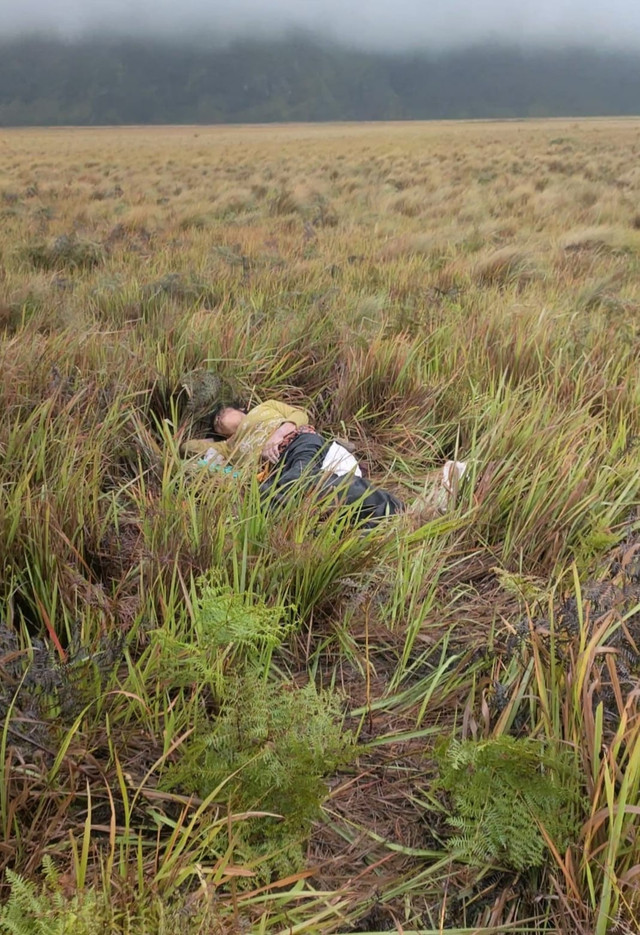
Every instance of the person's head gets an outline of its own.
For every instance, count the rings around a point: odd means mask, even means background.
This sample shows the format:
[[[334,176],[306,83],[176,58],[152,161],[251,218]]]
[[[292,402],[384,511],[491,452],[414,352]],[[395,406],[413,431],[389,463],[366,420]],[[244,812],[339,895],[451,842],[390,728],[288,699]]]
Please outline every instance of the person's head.
[[[245,416],[245,412],[241,409],[234,406],[221,404],[211,413],[211,423],[214,434],[223,438],[228,438],[234,435]]]

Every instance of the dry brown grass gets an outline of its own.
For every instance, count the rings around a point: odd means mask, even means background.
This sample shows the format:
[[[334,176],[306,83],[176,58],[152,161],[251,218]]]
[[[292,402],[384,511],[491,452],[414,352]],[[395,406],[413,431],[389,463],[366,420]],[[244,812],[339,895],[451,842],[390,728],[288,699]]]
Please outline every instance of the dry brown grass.
[[[395,897],[367,916],[372,928],[497,925],[537,915],[560,918],[550,880],[587,930],[594,916],[577,841],[569,865],[549,869],[546,895],[500,874],[470,884],[469,868],[444,861],[438,878],[411,886],[430,865],[418,851],[443,848],[447,828],[426,783],[417,799],[416,781],[434,773],[430,755],[435,737],[457,731],[487,739],[505,727],[495,686],[513,694],[513,725],[542,737],[553,706],[555,739],[584,753],[590,806],[604,807],[603,771],[622,776],[627,768],[588,746],[573,656],[564,683],[548,646],[545,620],[529,633],[531,608],[503,584],[573,585],[572,561],[584,571],[633,525],[638,496],[636,439],[640,433],[640,385],[635,350],[640,334],[639,122],[634,120],[0,131],[0,455],[0,522],[13,544],[0,578],[8,606],[18,593],[34,635],[46,635],[54,610],[65,639],[80,618],[87,641],[141,624],[127,692],[112,692],[123,721],[123,768],[140,780],[175,732],[196,726],[196,711],[176,703],[170,673],[162,690],[135,667],[150,630],[180,625],[191,642],[189,585],[214,562],[234,562],[248,548],[251,581],[271,599],[284,600],[278,579],[294,581],[304,620],[276,669],[341,683],[366,739],[377,741],[350,776],[336,778],[325,816],[309,845],[319,886],[336,889],[326,899],[347,901],[318,926],[295,896],[261,931],[341,932],[363,915],[362,898],[385,901],[385,887],[398,886]],[[320,427],[348,437],[373,476],[409,500],[447,456],[493,461],[445,532],[405,527],[379,566],[350,567],[326,592],[316,546],[278,529],[260,547],[240,538],[237,510],[221,486],[202,497],[152,416],[171,434],[171,390],[184,372],[210,364],[254,399],[272,393],[309,406]],[[74,773],[63,798],[79,830],[85,821],[82,741],[96,758],[86,774],[118,788],[102,714],[72,744],[64,767]],[[57,808],[23,838],[13,832],[3,857],[31,873],[45,848],[68,860],[68,828]],[[633,887],[635,813],[629,813],[620,852],[603,871],[601,838],[594,839],[589,868],[600,881],[619,869],[622,895]],[[589,667],[590,691],[611,661],[609,648],[597,646]],[[152,717],[136,706],[139,692],[162,708],[165,688],[170,707]],[[522,621],[531,640],[512,643]],[[562,874],[582,887],[580,904]],[[320,539],[330,559],[339,542]],[[110,819],[108,809],[93,819],[99,829]],[[42,795],[38,777],[30,804]],[[610,745],[610,722],[600,740]]]
[[[603,244],[636,249],[637,195],[640,182],[631,147],[637,131],[632,121],[489,124],[430,124],[310,127],[90,130],[4,131],[0,167],[5,243],[70,234],[106,240],[116,224],[128,234],[156,233],[155,262],[163,262],[163,251],[179,241],[181,263],[200,266],[213,245],[234,240],[243,254],[276,238],[288,265],[298,265],[311,224],[317,269],[337,258],[361,253],[363,244],[389,261],[395,252],[427,256],[447,248],[465,258],[477,249],[532,252],[548,262],[555,241],[570,250],[595,248],[589,227]],[[481,286],[495,286],[491,273],[475,272]],[[551,142],[560,137],[571,141],[563,146]],[[469,263],[471,275],[479,266]]]

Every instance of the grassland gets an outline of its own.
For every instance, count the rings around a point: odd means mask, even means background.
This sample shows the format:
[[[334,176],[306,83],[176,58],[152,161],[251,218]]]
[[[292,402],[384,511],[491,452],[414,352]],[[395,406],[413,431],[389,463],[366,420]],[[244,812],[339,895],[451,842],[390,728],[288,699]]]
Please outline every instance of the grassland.
[[[0,471],[1,867],[6,875],[0,931],[165,933],[496,932],[637,933],[639,926],[640,642],[640,454],[640,121],[595,120],[499,123],[2,131],[0,138]],[[274,520],[262,513],[255,487],[242,489],[231,476],[193,473],[178,453],[191,425],[178,390],[185,372],[213,370],[248,400],[279,397],[308,407],[318,428],[349,437],[373,478],[410,501],[446,457],[469,458],[472,476],[453,510],[419,524],[393,523],[366,537],[336,521],[319,524],[305,504]],[[470,789],[483,778],[494,818],[469,803]]]

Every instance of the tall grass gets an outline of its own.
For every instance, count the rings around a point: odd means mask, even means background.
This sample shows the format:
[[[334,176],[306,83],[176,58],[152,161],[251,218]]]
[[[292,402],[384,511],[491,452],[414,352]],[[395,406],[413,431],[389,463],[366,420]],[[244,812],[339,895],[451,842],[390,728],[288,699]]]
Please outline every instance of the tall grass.
[[[634,121],[554,123],[250,129],[4,132],[0,160],[0,363],[0,676],[0,808],[6,932],[20,911],[47,932],[51,905],[84,931],[235,931],[316,933],[341,931],[621,933],[638,929],[639,647],[638,539],[640,383],[637,366],[638,252]],[[363,534],[346,516],[297,501],[275,516],[260,501],[257,481],[197,469],[180,456],[190,426],[179,403],[181,376],[200,367],[213,371],[249,404],[275,396],[305,407],[317,428],[351,441],[370,476],[409,503],[422,494],[447,457],[468,460],[468,473],[446,515],[426,510]],[[569,757],[580,790],[572,805],[576,837],[562,850],[539,821],[545,864],[523,870],[496,856],[472,859],[453,844],[454,802],[440,786],[435,746],[445,738],[497,744],[505,736],[532,739]],[[247,762],[277,770],[280,735],[274,726],[253,751],[224,752],[245,765],[208,785],[171,783],[171,776],[195,774],[195,754],[222,723],[253,717],[231,689],[250,673],[279,698],[314,683],[327,699],[325,730],[353,732],[358,755],[316,776],[321,794],[291,834],[302,860],[287,863],[277,835],[277,784],[248,801],[238,796]],[[553,148],[559,133],[572,137],[573,178],[567,180]],[[609,169],[593,179],[593,160]]]

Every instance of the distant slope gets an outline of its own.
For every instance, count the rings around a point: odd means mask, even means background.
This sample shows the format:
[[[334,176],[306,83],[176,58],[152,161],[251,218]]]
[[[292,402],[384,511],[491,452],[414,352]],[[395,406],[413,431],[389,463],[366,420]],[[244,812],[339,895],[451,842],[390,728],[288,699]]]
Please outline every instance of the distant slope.
[[[478,48],[439,54],[386,54],[360,51],[319,43],[298,35],[275,41],[238,41],[221,48],[157,40],[87,39],[73,43],[31,37],[0,43],[0,125],[254,122],[605,115],[640,114],[640,56],[586,49],[524,51],[506,47]]]

